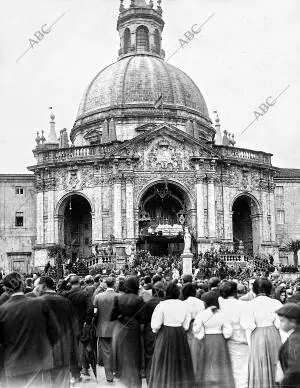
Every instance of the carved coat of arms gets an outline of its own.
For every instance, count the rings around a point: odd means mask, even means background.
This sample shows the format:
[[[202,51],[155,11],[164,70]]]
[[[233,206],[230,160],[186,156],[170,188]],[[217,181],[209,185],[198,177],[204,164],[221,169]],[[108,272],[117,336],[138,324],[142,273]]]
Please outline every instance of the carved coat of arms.
[[[163,170],[176,170],[182,168],[182,155],[166,140],[160,140],[150,151],[148,155],[148,164],[150,169]]]

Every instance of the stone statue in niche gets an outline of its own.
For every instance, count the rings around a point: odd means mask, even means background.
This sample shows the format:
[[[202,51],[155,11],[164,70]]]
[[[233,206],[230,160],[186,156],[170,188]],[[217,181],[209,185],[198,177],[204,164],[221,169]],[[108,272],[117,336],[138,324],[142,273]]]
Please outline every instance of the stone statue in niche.
[[[184,252],[182,253],[186,254],[186,253],[190,254],[191,252],[191,235],[188,228],[189,227],[185,227],[184,238]]]
[[[80,181],[79,180],[78,178],[77,171],[71,171],[70,174],[69,183],[69,187],[74,190],[75,190]]]

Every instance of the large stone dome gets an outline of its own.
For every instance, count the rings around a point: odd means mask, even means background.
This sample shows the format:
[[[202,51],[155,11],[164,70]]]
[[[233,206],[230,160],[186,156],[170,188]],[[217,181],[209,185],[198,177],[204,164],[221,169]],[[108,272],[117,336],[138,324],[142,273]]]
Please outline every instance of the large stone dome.
[[[117,29],[120,35],[120,45],[118,61],[105,68],[97,74],[87,88],[82,99],[74,126],[71,132],[71,140],[76,145],[84,145],[99,141],[103,144],[117,140],[124,141],[136,136],[142,131],[151,129],[153,126],[165,123],[172,125],[197,137],[212,140],[215,134],[204,98],[195,83],[182,71],[168,63],[164,59],[165,53],[161,46],[161,36],[164,26],[160,1],[157,2],[157,8],[153,7],[153,2],[144,0],[131,0],[129,8],[125,8],[121,0]],[[153,105],[162,94],[163,109],[158,109]]]
[[[163,102],[166,107],[178,110],[185,110],[200,116],[204,119],[209,120],[209,115],[205,101],[200,91],[194,82],[181,70],[167,63],[162,59],[154,56],[146,55],[134,55],[122,59],[99,72],[89,85],[84,94],[78,111],[77,120],[108,109],[119,108],[125,109],[137,106],[153,108],[154,103],[162,92],[163,96]]]

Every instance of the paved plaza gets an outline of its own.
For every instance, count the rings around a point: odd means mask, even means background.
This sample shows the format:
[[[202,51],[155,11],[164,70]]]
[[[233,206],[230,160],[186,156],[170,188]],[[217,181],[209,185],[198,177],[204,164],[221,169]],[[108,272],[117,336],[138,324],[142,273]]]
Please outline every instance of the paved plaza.
[[[92,388],[96,387],[107,388],[111,387],[116,388],[123,388],[125,387],[120,381],[116,379],[113,383],[108,383],[105,378],[104,368],[102,367],[97,367],[97,377],[98,381],[97,382],[92,372],[90,371],[91,376],[90,377],[90,378],[83,377],[83,381],[74,385],[71,385],[72,388]],[[142,388],[146,388],[147,386],[146,381],[147,380],[143,379],[143,384]]]

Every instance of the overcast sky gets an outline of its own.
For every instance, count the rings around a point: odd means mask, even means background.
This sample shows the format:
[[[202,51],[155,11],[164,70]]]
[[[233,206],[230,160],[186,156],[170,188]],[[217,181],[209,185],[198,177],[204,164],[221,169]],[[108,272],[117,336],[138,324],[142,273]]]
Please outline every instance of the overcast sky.
[[[219,112],[222,129],[236,134],[237,146],[274,153],[273,164],[280,167],[300,168],[299,136],[300,122],[300,79],[299,75],[300,67],[300,0],[162,0],[166,25],[163,35],[163,46],[168,58],[179,46],[179,39],[195,24],[201,25],[210,15],[215,14],[203,28],[200,34],[183,49],[178,51],[170,61],[189,75],[199,87],[207,103],[211,118],[215,109]],[[0,148],[0,173],[27,173],[26,167],[35,163],[32,153],[36,131],[43,129],[48,133],[49,117],[48,107],[52,106],[56,115],[57,131],[65,127],[70,131],[74,123],[80,101],[86,86],[100,70],[116,60],[119,46],[119,38],[116,28],[119,0],[0,0],[1,5],[0,24],[0,108],[1,117]],[[290,86],[263,117],[253,123],[243,135],[239,134],[255,119],[254,112],[270,95],[273,99]],[[47,35],[17,62],[16,61],[29,46],[29,39],[45,24],[50,25],[60,17],[61,18]]]

